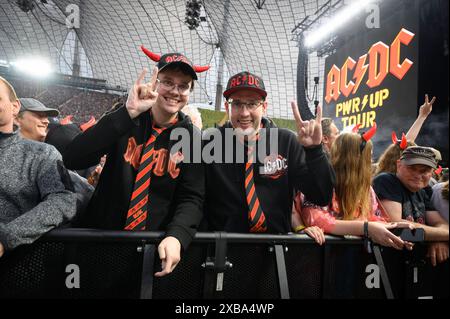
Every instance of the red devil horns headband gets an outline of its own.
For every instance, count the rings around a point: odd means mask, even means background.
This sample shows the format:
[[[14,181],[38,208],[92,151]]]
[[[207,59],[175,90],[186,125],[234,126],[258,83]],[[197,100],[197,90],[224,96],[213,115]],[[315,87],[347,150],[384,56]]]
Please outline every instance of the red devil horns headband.
[[[69,115],[65,117],[58,122],[62,125],[65,125],[72,124],[72,121],[73,115]]]
[[[398,139],[395,133],[396,132],[392,132],[392,140],[393,144],[399,144],[400,149],[403,150],[407,148],[407,139],[405,134],[403,133],[402,132],[402,137],[401,141],[399,140]]]
[[[80,125],[80,129],[84,132],[85,131],[96,124],[96,120],[94,116],[91,116],[88,122],[84,123]]]
[[[142,45],[141,48],[142,51],[151,59],[156,62],[159,62],[161,58],[161,56],[147,49]]]
[[[374,136],[377,130],[377,124],[374,122],[373,126],[366,132],[362,134],[362,138],[367,142]]]
[[[210,67],[209,65],[205,66],[200,66],[194,65],[193,68],[195,72],[200,73],[208,70]]]
[[[159,55],[149,50],[142,45],[141,46],[141,50],[152,60],[156,62],[160,62],[161,58],[161,55]],[[211,67],[208,65],[204,66],[192,65],[192,69],[197,73],[200,73],[208,70]],[[187,59],[183,57],[183,58],[187,60]],[[184,62],[186,61],[180,60]],[[186,63],[189,64],[191,63]]]
[[[358,133],[359,129],[361,125],[362,124],[357,124],[352,128],[352,132],[354,133]]]
[[[373,126],[366,132],[361,134],[362,141],[360,145],[360,151],[362,152],[364,149],[367,143],[375,134],[377,130],[377,126],[375,122],[374,122]]]

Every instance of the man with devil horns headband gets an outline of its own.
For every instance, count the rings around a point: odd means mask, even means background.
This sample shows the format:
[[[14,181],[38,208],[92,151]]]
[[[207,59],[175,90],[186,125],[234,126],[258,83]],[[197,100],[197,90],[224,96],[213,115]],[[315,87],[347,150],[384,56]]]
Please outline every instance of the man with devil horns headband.
[[[260,77],[249,72],[242,72],[230,77],[227,88],[223,94],[226,100],[225,105],[230,121],[222,127],[205,132],[204,140],[210,133],[224,137],[233,132],[235,145],[243,145],[244,149],[242,161],[235,156],[232,162],[226,161],[232,150],[225,147],[223,163],[216,161],[206,166],[206,196],[205,213],[210,230],[223,230],[231,232],[242,232],[287,233],[291,231],[291,212],[294,192],[294,188],[298,188],[320,205],[326,205],[331,200],[334,178],[332,169],[322,149],[321,108],[318,107],[317,118],[309,121],[302,120],[295,102],[291,104],[297,124],[298,136],[289,130],[275,127],[271,121],[264,117],[268,106],[266,99],[267,94],[263,81]],[[222,145],[226,145],[226,141],[222,141]]]
[[[155,276],[164,276],[173,271],[180,259],[181,248],[186,249],[193,237],[201,220],[204,194],[204,173],[201,165],[184,160],[184,155],[180,152],[172,154],[171,150],[176,142],[170,139],[171,132],[177,128],[183,128],[190,133],[190,145],[192,154],[192,141],[200,138],[200,131],[193,126],[189,118],[179,111],[188,103],[198,72],[206,71],[210,66],[202,67],[193,65],[185,56],[179,53],[169,53],[161,56],[141,47],[144,53],[154,61],[158,62],[148,83],[143,83],[146,72],[145,68],[130,91],[126,104],[101,118],[97,124],[76,137],[63,155],[65,163],[70,169],[79,169],[96,164],[105,153],[107,159],[97,187],[88,208],[83,225],[97,228],[135,231],[146,230],[150,231],[163,230],[167,233],[157,249],[162,262],[162,271],[155,273]]]

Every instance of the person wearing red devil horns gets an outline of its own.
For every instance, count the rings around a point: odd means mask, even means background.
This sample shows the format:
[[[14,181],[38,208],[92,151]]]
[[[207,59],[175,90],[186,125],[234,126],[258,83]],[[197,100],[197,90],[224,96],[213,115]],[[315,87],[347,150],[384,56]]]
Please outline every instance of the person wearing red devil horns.
[[[319,204],[325,205],[330,201],[334,180],[334,174],[322,147],[321,108],[318,107],[317,118],[306,122],[302,119],[296,103],[292,101],[292,107],[297,124],[298,136],[290,130],[278,128],[264,116],[268,107],[267,94],[262,78],[245,70],[231,77],[223,94],[226,100],[225,105],[230,121],[222,127],[204,131],[204,140],[218,136],[222,139],[219,144],[225,147],[222,155],[206,166],[206,194],[205,215],[210,230],[245,233],[291,233],[291,212],[295,187],[301,190]],[[232,147],[227,147],[227,136],[232,136],[233,140]],[[242,146],[241,159],[237,150]]]
[[[417,146],[413,141],[408,141],[406,135],[402,132],[402,138],[398,139],[395,132],[392,132],[392,144],[387,147],[380,157],[375,170],[374,177],[382,173],[391,173],[395,174],[397,170],[397,161],[400,157],[402,152],[409,146]]]
[[[301,214],[304,221],[308,226],[314,225],[322,228],[325,233],[336,235],[352,235],[369,237],[378,244],[399,249],[407,248],[412,250],[412,244],[404,241],[389,230],[397,227],[410,227],[405,223],[388,223],[389,218],[383,211],[371,186],[371,166],[373,145],[370,139],[374,136],[377,128],[375,122],[373,127],[365,133],[359,134],[355,132],[341,133],[336,140],[331,149],[330,157],[336,176],[336,183],[331,204],[325,207],[320,207],[310,202],[306,199],[302,205]]]
[[[189,132],[189,145],[193,149],[193,141],[201,139],[200,131],[193,126],[189,118],[179,111],[188,103],[198,72],[206,71],[210,66],[203,67],[194,65],[181,53],[169,53],[161,56],[141,46],[142,50],[149,58],[157,63],[149,82],[144,83],[146,68],[141,73],[131,89],[125,104],[104,116],[92,127],[76,137],[63,155],[65,164],[72,169],[79,169],[97,164],[106,153],[107,159],[94,194],[90,203],[82,226],[96,228],[135,231],[165,231],[165,236],[158,247],[162,271],[156,272],[155,276],[163,276],[172,272],[180,260],[181,251],[187,248],[194,236],[203,214],[204,184],[204,171],[201,164],[186,160],[182,152],[172,153],[172,147],[179,141],[170,139],[171,132],[178,128]]]

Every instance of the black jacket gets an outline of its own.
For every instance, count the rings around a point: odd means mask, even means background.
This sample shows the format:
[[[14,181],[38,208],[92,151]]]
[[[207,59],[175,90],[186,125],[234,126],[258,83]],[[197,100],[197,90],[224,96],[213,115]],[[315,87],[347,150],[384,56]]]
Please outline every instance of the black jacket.
[[[271,161],[273,170],[264,170],[265,165],[259,161],[254,164],[254,181],[260,204],[265,215],[269,233],[286,233],[291,231],[291,217],[294,189],[300,190],[313,202],[320,206],[327,205],[331,200],[335,177],[334,172],[322,149],[322,146],[306,149],[300,145],[295,134],[289,130],[275,127],[271,122],[263,118],[266,136],[273,130],[278,130],[278,152],[273,156],[267,156],[276,151],[270,149],[269,138],[265,139],[267,147],[265,161],[266,165]],[[245,169],[245,163],[212,163],[206,165],[206,185],[205,214],[208,230],[248,233],[248,207],[244,185]],[[226,151],[224,146],[225,142],[225,129],[231,127],[230,123],[224,126],[204,132],[204,135],[219,131],[222,137],[222,155],[225,156]],[[262,140],[261,138],[256,145],[258,149]]]
[[[122,107],[106,115],[94,126],[76,137],[67,148],[63,155],[65,165],[71,169],[81,169],[98,164],[102,155],[107,154],[107,159],[95,191],[90,202],[86,213],[81,219],[81,226],[113,230],[120,230],[124,229],[127,213],[142,150],[139,146],[146,143],[151,133],[152,119],[149,112],[144,113],[134,120],[130,118],[125,107]],[[201,136],[199,130],[194,128],[189,118],[179,111],[177,123],[162,132],[155,143],[155,152],[159,152],[155,159],[161,160],[153,167],[149,194],[148,215],[146,227],[147,231],[158,230],[166,231],[166,236],[173,236],[177,238],[185,249],[191,241],[196,231],[202,217],[204,194],[204,171],[201,164],[187,163],[183,161],[168,171],[169,155],[171,149],[181,138],[171,141],[169,137],[172,130],[176,128],[185,128],[189,132],[190,140],[188,145],[192,148],[193,135],[200,141]],[[154,173],[159,162],[162,173]],[[181,151],[185,155],[185,148]]]

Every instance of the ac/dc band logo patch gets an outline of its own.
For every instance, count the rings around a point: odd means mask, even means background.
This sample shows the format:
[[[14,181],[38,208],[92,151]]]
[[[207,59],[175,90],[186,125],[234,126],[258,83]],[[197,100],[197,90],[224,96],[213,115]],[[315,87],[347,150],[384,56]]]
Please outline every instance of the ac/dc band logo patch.
[[[286,174],[288,168],[287,159],[278,154],[274,154],[267,156],[264,160],[264,165],[261,169],[260,174],[263,177],[274,179],[277,179]]]

